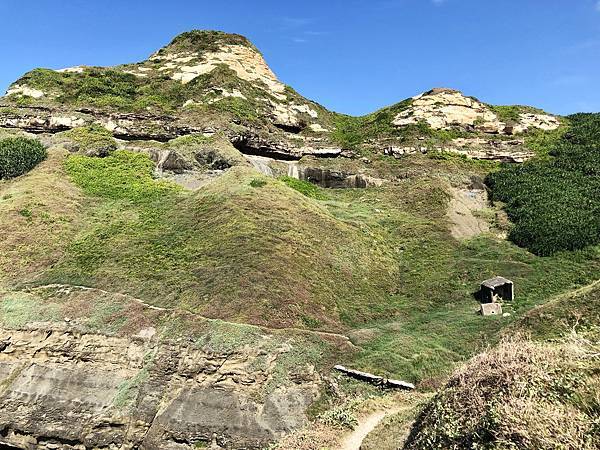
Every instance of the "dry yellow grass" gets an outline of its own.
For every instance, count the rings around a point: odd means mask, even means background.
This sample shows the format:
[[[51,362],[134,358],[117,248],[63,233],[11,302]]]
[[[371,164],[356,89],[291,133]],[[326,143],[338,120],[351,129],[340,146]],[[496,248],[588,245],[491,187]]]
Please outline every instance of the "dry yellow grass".
[[[489,449],[551,449],[572,450],[597,449],[599,435],[600,385],[598,374],[600,367],[600,349],[596,343],[573,337],[561,344],[539,344],[515,337],[504,341],[495,349],[482,353],[456,372],[447,384],[426,407],[418,419],[406,446],[407,450],[484,448]]]

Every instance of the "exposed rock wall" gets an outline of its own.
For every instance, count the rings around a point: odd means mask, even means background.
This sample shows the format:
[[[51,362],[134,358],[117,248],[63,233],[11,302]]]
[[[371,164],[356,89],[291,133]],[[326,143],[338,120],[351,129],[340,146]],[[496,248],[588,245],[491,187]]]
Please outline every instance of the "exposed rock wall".
[[[513,135],[522,133],[532,128],[536,128],[547,131],[559,128],[561,122],[555,117],[547,114],[523,112],[519,114],[515,123],[509,124],[501,121],[498,115],[487,105],[471,97],[467,97],[460,92],[450,89],[438,88],[414,97],[410,106],[396,115],[392,122],[395,126],[400,127],[425,122],[434,130],[443,130],[455,127],[483,132],[483,133]]]
[[[273,372],[277,359],[289,350],[285,345],[267,353],[259,346],[241,348],[231,353],[208,353],[190,343],[159,342],[151,328],[129,339],[82,333],[64,326],[39,324],[20,331],[0,329],[0,351],[0,443],[20,448],[105,449],[176,449],[193,448],[194,444],[216,442],[224,448],[259,448],[306,423],[304,412],[317,395],[319,376],[309,367],[303,368],[290,387],[273,384]],[[267,363],[257,364],[258,357]]]

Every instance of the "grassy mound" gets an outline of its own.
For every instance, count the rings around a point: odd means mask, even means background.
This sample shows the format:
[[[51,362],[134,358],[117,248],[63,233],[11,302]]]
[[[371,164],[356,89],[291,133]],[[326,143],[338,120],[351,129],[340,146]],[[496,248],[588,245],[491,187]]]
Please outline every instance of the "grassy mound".
[[[179,186],[152,178],[153,164],[144,154],[116,151],[104,159],[72,154],[64,164],[65,152],[51,149],[50,158],[26,176],[0,183],[0,231],[9,238],[0,241],[0,285],[43,285],[53,283],[88,286],[131,295],[158,306],[185,310],[213,318],[277,327],[296,327],[345,332],[360,349],[335,361],[351,367],[413,382],[435,383],[467,359],[497,341],[503,329],[549,298],[600,278],[600,253],[594,248],[542,258],[489,235],[465,241],[453,240],[446,215],[449,184],[461,185],[483,170],[480,165],[460,160],[436,160],[421,155],[400,160],[382,158],[372,163],[386,173],[406,173],[407,177],[376,189],[316,189],[317,199],[298,191],[279,180],[262,176],[248,167],[238,165],[196,192],[183,191]],[[500,273],[516,282],[517,298],[508,309],[510,318],[483,318],[477,314],[478,304],[472,296],[481,281]],[[202,143],[178,141],[177,151],[192,150]]]
[[[66,140],[67,148],[72,152],[81,152],[88,156],[94,156],[103,157],[107,156],[117,148],[117,142],[113,137],[111,132],[99,124],[94,124],[89,126],[71,129],[58,135]]]
[[[575,331],[581,334],[600,337],[600,280],[571,293],[560,295],[546,303],[529,311],[521,320],[515,323],[515,327],[530,334],[536,339],[551,339]]]
[[[540,158],[519,166],[507,166],[487,178],[494,200],[506,202],[506,209],[515,226],[510,233],[510,239],[519,245],[523,246],[540,255],[549,255],[562,250],[574,250],[583,248],[600,242],[600,195],[600,114],[579,114],[569,118],[571,128],[550,152],[550,158]]]
[[[11,285],[30,280],[55,263],[64,255],[65,248],[82,226],[81,220],[83,211],[84,197],[78,188],[70,182],[63,166],[67,151],[49,150],[47,159],[26,175],[16,179],[0,182],[0,259],[0,285]]]
[[[159,306],[182,308],[211,317],[277,327],[286,326],[341,329],[344,304],[375,304],[394,280],[395,268],[385,246],[378,248],[358,229],[334,218],[315,200],[308,198],[276,180],[263,177],[264,185],[256,189],[257,173],[245,167],[234,168],[205,188],[194,193],[183,192],[173,184],[152,180],[152,163],[145,155],[118,151],[111,156],[101,159],[76,155],[69,158],[66,167],[73,180],[99,202],[88,217],[89,225],[67,250],[67,257],[44,276],[45,281],[87,285],[134,295]]]
[[[0,140],[0,180],[16,177],[28,172],[47,157],[47,153],[44,147],[39,141],[21,137],[7,138]]]
[[[600,382],[597,376],[600,363],[599,348],[585,341],[573,342],[557,346],[513,340],[502,343],[497,349],[478,355],[465,367],[457,371],[442,391],[435,396],[416,421],[409,439],[404,448],[408,450],[447,449],[543,449],[596,449],[599,435],[598,416],[600,409]]]

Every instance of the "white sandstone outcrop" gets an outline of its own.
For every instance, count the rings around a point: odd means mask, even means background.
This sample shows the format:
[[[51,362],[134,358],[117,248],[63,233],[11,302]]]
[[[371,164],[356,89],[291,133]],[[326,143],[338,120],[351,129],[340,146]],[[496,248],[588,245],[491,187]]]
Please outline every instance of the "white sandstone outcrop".
[[[505,127],[499,120],[496,114],[489,109],[486,105],[457,91],[446,89],[435,89],[429,92],[414,97],[411,107],[399,113],[393,120],[393,124],[397,126],[404,126],[418,123],[424,121],[432,128],[438,130],[445,129],[455,126],[466,126],[473,127],[478,126],[498,132]]]
[[[492,134],[502,134],[511,135],[523,133],[529,129],[535,128],[547,131],[557,129],[560,125],[559,119],[550,115],[539,113],[520,113],[517,123],[508,124],[500,120],[497,114],[487,105],[456,90],[438,88],[414,97],[410,106],[396,115],[392,122],[397,127],[412,125],[422,122],[427,123],[433,130],[444,130],[457,127]]]
[[[6,93],[7,96],[14,95],[20,95],[30,97],[37,99],[42,97],[46,95],[43,91],[37,89],[31,88],[25,85],[15,85],[9,89]]]

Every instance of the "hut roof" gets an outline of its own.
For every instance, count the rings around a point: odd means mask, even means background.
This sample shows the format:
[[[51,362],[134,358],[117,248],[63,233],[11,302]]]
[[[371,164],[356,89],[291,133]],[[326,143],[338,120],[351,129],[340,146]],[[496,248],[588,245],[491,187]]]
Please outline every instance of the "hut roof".
[[[496,287],[508,284],[513,284],[513,282],[503,277],[498,276],[491,279],[487,280],[482,283],[482,286],[489,287],[487,288],[495,289]]]

